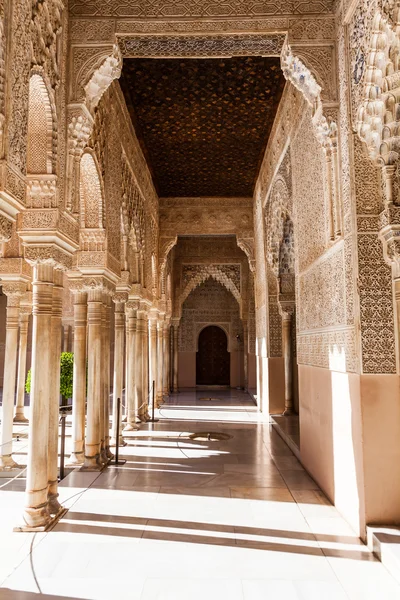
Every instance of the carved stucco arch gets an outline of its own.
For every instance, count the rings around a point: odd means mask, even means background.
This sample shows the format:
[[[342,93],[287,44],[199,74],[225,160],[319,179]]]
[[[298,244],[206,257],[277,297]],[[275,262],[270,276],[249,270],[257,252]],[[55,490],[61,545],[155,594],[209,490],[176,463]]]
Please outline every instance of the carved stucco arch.
[[[323,104],[321,96],[322,89],[317,80],[312,66],[308,67],[298,56],[293,55],[290,45],[286,42],[283,47],[281,55],[281,67],[285,78],[289,81],[300,91],[307,102],[313,109],[312,123],[315,128],[317,137],[323,147],[327,146],[331,147],[335,141],[337,133],[337,126],[334,121],[325,117],[323,113]]]
[[[82,155],[80,162],[80,205],[81,227],[85,229],[104,229],[104,192],[99,168],[95,154],[91,149],[87,148]]]
[[[282,177],[278,176],[275,180],[271,191],[270,198],[265,215],[266,237],[266,253],[268,262],[277,278],[279,274],[279,263],[280,247],[283,239],[284,231],[284,224],[289,215],[290,197],[288,188],[286,183]]]
[[[27,171],[28,175],[48,175],[53,174],[56,160],[56,134],[57,130],[56,111],[55,105],[50,96],[49,90],[42,73],[34,70],[31,75],[29,85],[28,133],[27,146]]]
[[[216,281],[224,286],[234,297],[237,301],[241,310],[241,298],[240,293],[233,281],[223,272],[214,265],[204,265],[204,267],[197,272],[189,281],[181,293],[179,298],[178,309],[181,312],[183,304],[191,292],[197,287],[206,281],[207,279],[212,278]]]
[[[93,113],[101,98],[113,81],[121,76],[122,66],[122,56],[118,44],[114,44],[111,54],[98,56],[94,58],[93,57],[83,65],[77,75],[77,82],[82,82],[85,93],[85,99],[88,109]]]
[[[166,269],[168,257],[172,249],[177,243],[177,236],[172,236],[170,237],[160,238],[159,247],[159,273],[161,289],[161,295],[166,294],[167,290],[166,283]]]

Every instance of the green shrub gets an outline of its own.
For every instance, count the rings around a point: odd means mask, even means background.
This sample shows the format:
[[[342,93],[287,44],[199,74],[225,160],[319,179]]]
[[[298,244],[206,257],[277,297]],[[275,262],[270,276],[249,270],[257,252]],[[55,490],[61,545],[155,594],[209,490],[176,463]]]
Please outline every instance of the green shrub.
[[[63,352],[60,359],[60,394],[62,397],[67,399],[72,397],[73,383],[73,363],[74,357],[73,353]],[[29,370],[27,376],[25,387],[26,392],[30,395],[31,389],[31,370]]]
[[[61,353],[60,366],[60,393],[62,397],[67,399],[72,398],[73,386],[73,367],[74,357],[73,353],[65,352]]]
[[[25,387],[25,389],[26,393],[30,394],[31,388],[31,370],[29,370],[27,374],[26,382]]]

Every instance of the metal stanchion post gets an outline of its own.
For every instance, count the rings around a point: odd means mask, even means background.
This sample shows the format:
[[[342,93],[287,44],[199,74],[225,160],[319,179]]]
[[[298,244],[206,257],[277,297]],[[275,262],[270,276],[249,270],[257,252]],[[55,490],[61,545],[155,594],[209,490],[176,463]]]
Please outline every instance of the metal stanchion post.
[[[62,406],[60,406],[61,424],[61,438],[60,461],[60,482],[65,476],[65,446],[66,424],[66,418],[68,413],[72,411],[72,406],[66,405],[65,406],[64,401]]]
[[[155,381],[153,381],[152,386],[152,418],[147,422],[154,423],[159,421],[159,419],[155,419],[154,413],[155,409]]]
[[[126,460],[119,461],[119,442],[120,430],[121,408],[121,400],[119,397],[117,400],[117,417],[116,438],[116,442],[115,461],[114,465],[122,465],[126,463]]]

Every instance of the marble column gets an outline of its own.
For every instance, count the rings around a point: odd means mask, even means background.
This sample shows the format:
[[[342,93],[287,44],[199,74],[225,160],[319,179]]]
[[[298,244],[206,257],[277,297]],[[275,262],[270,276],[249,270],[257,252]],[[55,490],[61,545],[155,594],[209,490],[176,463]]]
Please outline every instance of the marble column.
[[[117,432],[118,402],[118,397],[121,401],[121,407],[122,405],[123,375],[124,367],[124,346],[125,324],[125,304],[119,297],[115,300],[114,325],[115,330],[114,347],[114,363],[113,386],[113,408],[112,431],[112,437],[114,444],[118,440],[119,445],[123,445],[124,441],[121,433],[122,413],[120,409],[120,428]]]
[[[2,407],[2,417],[0,443],[0,471],[6,470],[18,466],[12,457],[12,445],[14,405],[17,363],[19,322],[20,302],[22,291],[21,284],[3,283],[3,292],[7,295],[6,330],[4,368]]]
[[[293,414],[293,359],[292,336],[292,326],[294,310],[294,304],[280,302],[280,310],[282,318],[282,346],[284,362],[285,386],[285,406],[284,415],[288,415]]]
[[[69,462],[76,465],[80,465],[84,463],[85,414],[86,410],[86,367],[87,345],[87,292],[77,291],[74,294],[74,341],[73,350],[74,354],[73,377],[73,397],[72,402],[73,406],[72,419],[72,450]]]
[[[142,381],[143,397],[139,414],[141,420],[144,421],[148,420],[149,416],[149,403],[151,400],[150,394],[151,386],[149,368],[149,320],[147,314],[144,312],[143,325],[142,368]]]
[[[137,314],[136,328],[135,363],[134,367],[135,371],[134,375],[135,385],[135,410],[136,418],[140,420],[140,411],[145,407],[141,405],[145,404],[145,391],[143,387],[143,368],[144,362],[143,357],[145,330],[145,320],[143,311],[138,311]]]
[[[53,293],[53,266],[46,263],[39,263],[34,265],[33,272],[33,312],[32,345],[31,387],[30,402],[30,419],[26,487],[26,498],[23,517],[26,526],[30,528],[42,528],[49,524],[51,520],[48,503],[48,459],[49,421],[47,417],[50,413],[51,391],[51,368],[56,365],[52,358],[52,315]]]
[[[157,363],[158,353],[157,341],[158,327],[158,323],[157,316],[152,315],[149,321],[149,345],[150,343],[149,354],[150,365],[149,372],[150,377],[149,384],[149,393],[150,391],[149,403],[150,411],[152,408],[153,396],[154,398],[155,406],[157,405],[158,393],[158,382],[157,371],[158,367]],[[154,393],[153,390],[153,385],[154,387]]]
[[[128,334],[127,341],[127,368],[128,378],[126,384],[126,392],[128,401],[127,416],[127,424],[124,430],[126,431],[139,430],[137,423],[138,419],[138,401],[136,384],[136,365],[138,340],[137,303],[128,301],[126,306]]]
[[[247,391],[248,389],[248,330],[247,321],[243,321],[243,339],[244,345],[243,343],[244,361],[244,390]]]
[[[164,348],[164,316],[161,317],[163,318],[159,318],[157,326],[157,353],[156,376],[156,407],[160,407],[163,402],[163,373],[165,357],[163,352]]]
[[[16,410],[14,420],[14,422],[21,423],[28,423],[28,420],[25,415],[24,409],[26,374],[27,346],[28,340],[29,318],[32,311],[31,306],[20,307],[19,336],[18,370],[17,384],[16,405]]]
[[[110,333],[111,311],[111,298],[108,293],[105,297],[104,307],[105,313],[105,320],[104,343],[103,349],[104,357],[104,415],[105,455],[110,462],[114,456],[110,449],[110,379],[111,381],[110,372],[110,356],[111,338]]]
[[[128,312],[126,309],[125,314],[125,351],[124,374],[124,390],[125,390],[123,403],[122,410],[123,416],[124,414],[123,422],[127,422],[128,418],[128,392],[129,370],[129,357],[128,353],[129,345],[129,319]]]
[[[63,325],[62,328],[62,351],[64,352],[68,352],[68,348],[69,330],[69,326],[67,325]]]
[[[100,417],[103,410],[103,380],[101,373],[103,369],[102,350],[102,324],[103,302],[103,291],[101,287],[90,289],[88,293],[88,356],[87,417],[87,422],[85,444],[85,460],[84,465],[85,469],[99,470],[103,467],[100,459],[101,443],[101,421]]]
[[[62,316],[63,294],[63,272],[55,269],[53,273],[53,306],[51,324],[51,353],[50,360],[51,364],[50,369],[51,382],[49,408],[48,461],[48,508],[51,515],[56,515],[61,510],[61,506],[58,500],[58,450],[59,430],[60,382],[60,359],[62,347]]]
[[[169,382],[170,360],[170,342],[169,338],[170,332],[169,324],[166,322],[164,323],[163,342],[163,379],[162,388],[164,396],[169,396]]]
[[[173,327],[173,337],[174,335],[173,342],[173,392],[176,393],[178,392],[178,363],[179,341],[179,326],[176,322]]]

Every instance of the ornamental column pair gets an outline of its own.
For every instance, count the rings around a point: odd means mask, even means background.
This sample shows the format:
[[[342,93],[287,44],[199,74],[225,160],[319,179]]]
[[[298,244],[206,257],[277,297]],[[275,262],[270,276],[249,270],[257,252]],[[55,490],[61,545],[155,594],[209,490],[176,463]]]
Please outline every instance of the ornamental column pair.
[[[149,324],[147,310],[147,304],[138,300],[131,300],[126,303],[126,386],[127,424],[123,431],[132,431],[137,430],[139,422],[146,422],[149,418]]]
[[[112,456],[110,448],[110,332],[111,298],[109,286],[93,279],[86,283],[78,278],[71,283],[71,289],[74,295],[74,344],[72,436],[72,451],[69,464],[81,465],[88,470],[99,470],[111,460]],[[87,420],[85,435],[85,415]]]
[[[110,391],[110,322],[111,300],[108,286],[97,284],[88,288],[87,299],[87,421],[84,451],[84,468],[88,470],[99,470],[111,460],[112,454],[110,450],[110,434],[109,413]],[[82,423],[82,414],[80,418]]]

